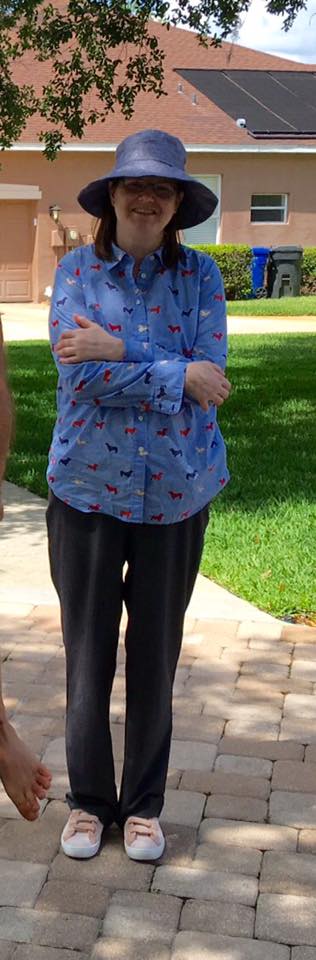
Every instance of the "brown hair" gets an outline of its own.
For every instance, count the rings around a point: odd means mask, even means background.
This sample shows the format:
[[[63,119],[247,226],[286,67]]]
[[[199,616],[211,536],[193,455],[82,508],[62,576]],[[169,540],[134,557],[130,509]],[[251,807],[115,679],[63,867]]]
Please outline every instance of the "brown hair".
[[[94,239],[96,256],[102,260],[113,261],[113,255],[112,244],[116,242],[116,217],[114,209],[110,201],[109,195],[105,199],[104,212],[102,217],[97,221],[94,231]],[[176,267],[179,261],[185,263],[185,255],[181,244],[176,222],[177,213],[165,227],[162,255],[162,260],[165,267],[169,268]]]

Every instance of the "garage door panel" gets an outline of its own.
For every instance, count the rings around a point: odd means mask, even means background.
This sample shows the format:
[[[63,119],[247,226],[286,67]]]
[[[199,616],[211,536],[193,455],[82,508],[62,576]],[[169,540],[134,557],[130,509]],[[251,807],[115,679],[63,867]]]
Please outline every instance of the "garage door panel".
[[[30,277],[28,276],[24,281],[20,279],[9,281],[6,282],[5,289],[5,293],[4,302],[14,302],[27,301],[31,300],[31,288]]]
[[[32,277],[33,233],[32,220],[33,204],[27,201],[0,201],[0,301],[5,302],[24,302],[32,300]]]

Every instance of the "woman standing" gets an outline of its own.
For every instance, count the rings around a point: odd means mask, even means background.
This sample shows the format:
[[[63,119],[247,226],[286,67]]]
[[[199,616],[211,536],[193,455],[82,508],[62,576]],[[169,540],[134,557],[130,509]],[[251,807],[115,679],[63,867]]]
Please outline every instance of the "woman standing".
[[[230,385],[224,374],[226,359],[226,327],[223,285],[219,270],[210,257],[179,245],[177,231],[208,219],[218,202],[212,192],[185,173],[185,149],[178,139],[161,131],[148,130],[126,138],[118,148],[114,170],[81,190],[79,201],[85,210],[100,220],[94,245],[79,248],[64,257],[57,269],[50,318],[52,350],[59,371],[58,414],[50,454],[48,480],[51,490],[47,516],[52,577],[60,598],[67,668],[66,750],[71,790],[67,798],[72,811],[62,835],[62,848],[69,857],[91,857],[98,851],[103,827],[115,821],[124,827],[125,850],[131,859],[158,859],[166,843],[158,820],[163,804],[172,729],[172,687],[181,645],[184,616],[198,572],[210,502],[228,481],[224,443],[216,421],[216,409],[229,395]],[[119,798],[116,791],[109,714],[123,600],[129,613],[126,634],[126,714],[124,766]]]

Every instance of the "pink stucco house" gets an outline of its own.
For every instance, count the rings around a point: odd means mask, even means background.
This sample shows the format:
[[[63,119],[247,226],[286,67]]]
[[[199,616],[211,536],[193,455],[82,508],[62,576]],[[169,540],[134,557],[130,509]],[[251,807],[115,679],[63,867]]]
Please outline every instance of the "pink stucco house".
[[[42,301],[45,290],[52,282],[55,267],[61,255],[75,244],[90,241],[94,224],[77,204],[76,195],[86,182],[104,174],[113,164],[115,147],[126,134],[148,127],[157,127],[178,135],[187,147],[189,172],[208,183],[219,198],[217,210],[209,221],[185,233],[187,242],[248,243],[252,246],[285,244],[316,245],[316,66],[302,64],[226,43],[219,49],[203,49],[190,31],[174,28],[169,31],[153,22],[152,29],[165,49],[165,86],[168,96],[157,99],[151,95],[139,95],[133,117],[128,122],[118,113],[110,114],[106,121],[91,127],[82,141],[69,140],[53,164],[44,159],[38,137],[41,123],[34,119],[30,121],[20,141],[1,155],[0,184],[0,301]],[[59,222],[53,222],[51,207],[60,207]],[[43,71],[43,63],[36,68]]]

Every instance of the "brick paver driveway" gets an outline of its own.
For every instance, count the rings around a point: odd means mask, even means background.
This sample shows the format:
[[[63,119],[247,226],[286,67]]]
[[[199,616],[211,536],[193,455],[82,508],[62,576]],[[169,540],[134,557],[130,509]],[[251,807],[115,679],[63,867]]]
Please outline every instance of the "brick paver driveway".
[[[0,960],[232,960],[316,960],[316,629],[271,622],[188,620],[174,697],[174,734],[163,821],[167,838],[167,851],[159,864],[138,864],[127,860],[118,830],[111,828],[97,857],[87,862],[67,859],[59,850],[60,833],[66,818],[64,795],[67,782],[64,751],[64,661],[57,607],[25,606],[18,617],[13,605],[3,604],[1,643],[7,705],[17,728],[54,770],[53,785],[39,823],[23,822],[2,790],[0,800]],[[121,771],[124,730],[124,648],[121,644],[113,697],[113,738],[118,779]]]

